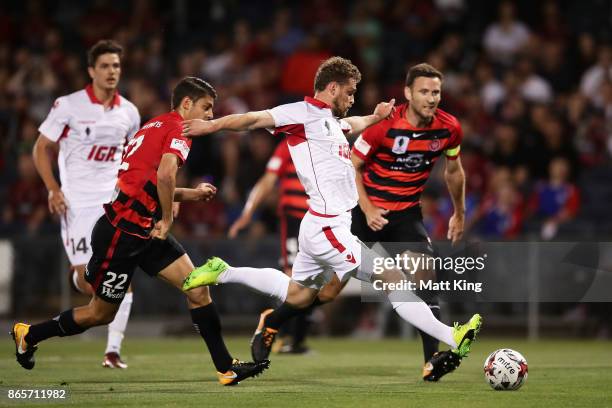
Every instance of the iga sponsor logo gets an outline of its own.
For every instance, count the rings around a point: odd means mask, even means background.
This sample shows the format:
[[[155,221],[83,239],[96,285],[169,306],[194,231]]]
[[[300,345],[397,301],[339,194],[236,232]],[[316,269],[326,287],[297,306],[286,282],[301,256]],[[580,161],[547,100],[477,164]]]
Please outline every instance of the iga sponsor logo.
[[[337,146],[337,150],[338,154],[340,157],[345,159],[350,160],[350,156],[351,152],[350,151],[350,147],[348,143],[342,143]]]
[[[174,138],[173,138],[171,142],[170,147],[172,149],[174,149],[180,152],[184,160],[186,160],[190,150],[190,148],[185,140]]]
[[[121,154],[121,149],[119,149],[115,146],[102,146],[94,145],[91,150],[86,160],[102,161],[103,162],[113,161],[117,161]]]

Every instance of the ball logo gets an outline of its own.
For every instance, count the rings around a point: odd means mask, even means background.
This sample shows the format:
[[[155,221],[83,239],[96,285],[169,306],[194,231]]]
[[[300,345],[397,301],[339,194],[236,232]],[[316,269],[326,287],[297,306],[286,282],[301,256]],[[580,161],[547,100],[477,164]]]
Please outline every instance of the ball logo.
[[[410,140],[411,139],[407,136],[398,136],[394,138],[394,143],[392,148],[392,152],[396,154],[402,154],[406,152],[407,151]]]

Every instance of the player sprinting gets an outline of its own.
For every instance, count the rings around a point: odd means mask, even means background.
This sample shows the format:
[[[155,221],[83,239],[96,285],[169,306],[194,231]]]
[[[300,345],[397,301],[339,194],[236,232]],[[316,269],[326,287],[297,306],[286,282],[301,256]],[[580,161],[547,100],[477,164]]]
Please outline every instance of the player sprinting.
[[[172,112],[151,119],[136,133],[124,152],[112,201],[104,205],[104,214],[97,220],[92,237],[92,255],[87,265],[85,278],[91,285],[94,292],[90,304],[65,311],[55,318],[32,326],[16,322],[11,333],[15,341],[17,362],[28,370],[35,365],[34,356],[38,343],[52,337],[63,337],[79,334],[92,327],[106,324],[113,320],[126,293],[135,269],[139,267],[150,276],[156,276],[180,289],[183,281],[194,268],[190,259],[183,248],[169,232],[173,220],[172,201],[197,201],[208,200],[217,192],[214,186],[204,183],[195,188],[175,188],[176,172],[188,157],[192,140],[181,136],[181,122],[185,119],[211,119],[216,91],[206,82],[197,78],[188,77],[179,82],[172,93]],[[224,385],[233,385],[246,378],[257,375],[268,367],[269,362],[245,363],[233,359],[227,350],[221,335],[220,319],[206,287],[185,293],[194,326],[206,343],[218,373],[219,382]]]
[[[287,275],[291,277],[291,269],[298,250],[298,234],[301,221],[308,210],[308,196],[298,177],[296,170],[291,158],[287,143],[281,141],[268,161],[265,174],[254,185],[240,216],[231,226],[228,234],[230,238],[235,238],[240,230],[249,225],[256,210],[273,191],[278,183],[279,195],[278,209],[277,213],[280,221],[281,266]],[[304,312],[285,324],[283,328],[290,337],[290,341],[278,348],[279,353],[303,354],[309,351],[305,344],[309,325],[308,318],[315,304],[308,307]]]
[[[53,214],[59,214],[61,221],[61,236],[71,267],[69,278],[72,286],[82,293],[90,295],[94,292],[84,278],[85,267],[91,256],[91,233],[94,225],[103,212],[102,204],[109,201],[113,192],[124,146],[140,127],[140,117],[136,107],[117,92],[121,71],[122,47],[112,40],[101,40],[88,51],[88,71],[92,81],[85,89],[59,98],[55,102],[47,118],[39,127],[40,134],[34,147],[33,154],[36,167],[48,190],[49,211]],[[107,344],[102,366],[112,368],[128,368],[119,355],[131,309],[133,298],[131,287],[122,302],[114,320],[109,324]],[[49,153],[59,147],[58,162],[60,182],[54,176]]]
[[[447,237],[454,244],[461,239],[464,227],[465,197],[465,176],[459,156],[460,146],[463,134],[459,121],[453,116],[437,107],[441,99],[442,74],[429,64],[418,64],[409,69],[406,79],[404,93],[408,102],[399,106],[389,119],[367,129],[356,141],[352,150],[352,160],[357,172],[357,187],[359,194],[359,206],[354,208],[352,232],[364,242],[403,242],[401,249],[434,257],[434,248],[423,223],[420,205],[420,195],[437,160],[443,155],[446,159],[445,179],[454,207],[454,213],[450,220]],[[436,381],[459,365],[460,359],[451,351],[438,352],[438,340],[419,330],[422,339],[424,356],[423,380]],[[429,306],[436,318],[440,319],[440,309],[437,294],[431,290],[417,293]],[[419,277],[424,280],[435,280],[435,270],[419,270]]]
[[[335,273],[341,283],[352,277],[365,281],[381,279],[385,282],[398,282],[406,278],[398,269],[389,269],[374,277],[372,265],[376,254],[360,242],[351,232],[351,209],[357,204],[358,198],[354,168],[350,158],[350,149],[345,135],[359,133],[389,116],[392,112],[394,101],[378,104],[372,115],[344,118],[353,103],[357,85],[361,78],[359,71],[350,61],[339,57],[333,57],[323,62],[317,72],[314,85],[315,95],[300,102],[278,106],[270,110],[231,115],[212,121],[185,121],[184,134],[192,136],[207,134],[223,129],[238,130],[270,128],[277,134],[285,134],[298,175],[309,196],[309,210],[302,221],[299,234],[299,250],[293,266],[292,280],[279,271],[269,268],[231,267],[217,257],[191,272],[182,287],[186,290],[204,285],[231,282],[242,283],[260,292],[269,294],[285,302],[283,306],[262,317],[252,342],[252,353],[256,361],[268,357],[272,343],[282,323],[312,303],[320,290]],[[427,305],[413,294],[386,291],[395,311],[404,319],[419,329],[451,346],[460,357],[466,356],[481,325],[481,317],[475,314],[467,324],[450,327],[437,320]]]

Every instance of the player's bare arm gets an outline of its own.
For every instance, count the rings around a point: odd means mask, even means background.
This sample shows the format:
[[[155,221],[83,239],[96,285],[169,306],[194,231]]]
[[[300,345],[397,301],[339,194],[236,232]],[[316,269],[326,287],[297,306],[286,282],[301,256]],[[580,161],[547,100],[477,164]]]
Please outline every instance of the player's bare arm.
[[[207,183],[201,183],[195,188],[175,188],[174,195],[174,205],[178,202],[191,201],[210,201],[215,195],[217,191],[217,188],[211,184]],[[176,207],[174,206],[173,216],[177,215]]]
[[[351,159],[356,171],[356,182],[359,198],[358,204],[365,215],[368,226],[374,231],[379,231],[383,229],[386,224],[388,224],[388,220],[384,216],[390,211],[385,209],[375,206],[368,197],[365,187],[363,183],[363,178],[362,174],[365,162],[360,158],[353,154]]]
[[[264,200],[267,197],[271,194],[278,179],[278,176],[274,173],[268,172],[260,178],[251,191],[249,195],[246,203],[240,216],[232,225],[229,230],[228,235],[229,238],[235,238],[241,230],[245,228],[251,221],[254,213]]]
[[[172,205],[175,193],[176,179],[176,174],[178,170],[178,160],[177,156],[171,153],[165,153],[162,157],[157,173],[157,191],[162,213],[162,219],[157,222],[151,233],[152,238],[166,239],[168,233],[173,222],[173,212]]]
[[[50,214],[64,214],[67,208],[67,202],[61,190],[61,188],[53,173],[51,158],[51,153],[58,150],[58,144],[54,142],[42,134],[40,134],[34,146],[32,154],[35,166],[45,185],[48,191],[48,203]]]
[[[213,120],[207,120],[197,119],[187,120],[183,122],[183,136],[196,137],[201,136],[223,130],[240,131],[251,130],[263,128],[273,128],[275,125],[274,120],[270,113],[266,111],[254,111],[242,114],[234,114]]]
[[[446,159],[445,179],[454,207],[454,212],[449,221],[449,227],[447,237],[454,244],[462,238],[464,230],[465,200],[465,174],[459,156],[457,159],[453,160]]]
[[[371,115],[363,116],[358,116],[348,117],[343,120],[350,124],[351,128],[349,135],[357,135],[361,133],[369,127],[385,119],[394,111],[395,100],[394,98],[387,102],[382,102],[378,103],[374,111]]]

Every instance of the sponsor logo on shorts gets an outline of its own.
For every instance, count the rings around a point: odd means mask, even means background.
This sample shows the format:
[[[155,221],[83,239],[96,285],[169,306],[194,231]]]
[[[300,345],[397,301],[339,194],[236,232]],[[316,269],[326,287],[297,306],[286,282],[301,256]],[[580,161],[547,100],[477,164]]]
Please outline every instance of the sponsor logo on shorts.
[[[124,293],[122,292],[116,293],[114,289],[107,286],[103,286],[102,289],[102,295],[108,298],[117,299],[123,298],[124,297]]]
[[[346,260],[347,262],[351,263],[356,264],[356,261],[352,253],[348,254],[347,253]]]

